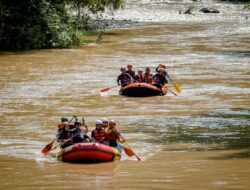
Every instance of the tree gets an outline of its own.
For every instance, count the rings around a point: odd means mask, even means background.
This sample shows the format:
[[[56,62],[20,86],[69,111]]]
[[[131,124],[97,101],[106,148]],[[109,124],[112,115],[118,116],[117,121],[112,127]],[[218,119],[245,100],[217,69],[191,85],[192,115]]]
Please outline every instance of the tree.
[[[103,11],[107,8],[114,9],[121,7],[123,0],[0,0],[0,50],[17,50],[28,49],[51,48],[66,48],[74,45],[78,45],[81,41],[81,37],[83,33],[79,28],[77,23],[72,18],[68,11],[69,7],[79,7],[79,10],[86,9],[94,13]]]

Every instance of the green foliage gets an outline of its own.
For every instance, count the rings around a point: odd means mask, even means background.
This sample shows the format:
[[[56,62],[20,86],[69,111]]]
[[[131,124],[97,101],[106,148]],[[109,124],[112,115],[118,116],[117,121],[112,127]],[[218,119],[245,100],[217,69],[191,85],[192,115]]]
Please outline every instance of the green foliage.
[[[71,5],[76,8],[85,8],[90,11],[94,13],[97,13],[99,11],[105,11],[106,7],[107,8],[115,10],[119,9],[122,5],[123,4],[123,0],[66,0],[66,2],[70,5]]]
[[[101,13],[107,11],[105,10],[109,10],[113,11],[118,9],[122,7],[124,2],[124,0],[65,0],[65,1],[70,8],[70,9],[75,11],[77,14],[74,20],[75,23],[81,23],[85,22],[89,19],[89,15],[97,15],[97,13]]]
[[[245,8],[243,9],[250,10],[250,3],[245,3],[244,7]]]
[[[121,6],[122,0],[47,0],[0,0],[0,50],[38,49],[41,48],[66,48],[75,45],[79,45],[82,40],[83,31],[79,30],[77,23],[73,22],[71,15],[69,15],[67,7],[74,6],[78,6],[79,10],[82,8],[91,10],[93,12],[103,11],[105,8],[116,9]]]

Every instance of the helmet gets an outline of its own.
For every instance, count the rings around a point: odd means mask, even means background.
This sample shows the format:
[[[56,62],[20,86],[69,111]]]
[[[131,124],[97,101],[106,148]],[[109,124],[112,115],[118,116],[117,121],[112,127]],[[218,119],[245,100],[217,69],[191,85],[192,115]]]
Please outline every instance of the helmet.
[[[102,123],[107,122],[108,122],[108,119],[107,118],[103,118],[101,119]]]
[[[116,125],[116,121],[114,120],[110,120],[109,123],[109,125]]]
[[[61,122],[68,122],[68,118],[64,117],[62,117],[61,120]]]
[[[115,128],[116,124],[115,120],[110,120],[109,123],[109,128],[111,129]]]
[[[128,64],[127,66],[128,68],[131,67],[132,68],[133,67],[132,64]]]
[[[75,121],[74,125],[81,125],[81,122],[79,121]]]
[[[96,124],[99,125],[103,124],[102,123],[102,121],[100,120],[96,120]]]

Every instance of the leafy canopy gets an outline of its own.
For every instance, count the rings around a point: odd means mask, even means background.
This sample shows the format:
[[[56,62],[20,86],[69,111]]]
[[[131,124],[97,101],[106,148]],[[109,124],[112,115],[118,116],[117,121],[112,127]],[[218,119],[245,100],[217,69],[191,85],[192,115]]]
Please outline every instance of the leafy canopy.
[[[84,10],[90,13],[96,14],[105,11],[106,9],[115,10],[122,6],[123,0],[0,0],[0,50],[17,50],[28,49],[51,48],[66,48],[73,45],[77,45],[81,42],[81,38],[83,34],[83,31],[79,29],[79,20],[74,20],[68,9],[77,8],[79,14]]]

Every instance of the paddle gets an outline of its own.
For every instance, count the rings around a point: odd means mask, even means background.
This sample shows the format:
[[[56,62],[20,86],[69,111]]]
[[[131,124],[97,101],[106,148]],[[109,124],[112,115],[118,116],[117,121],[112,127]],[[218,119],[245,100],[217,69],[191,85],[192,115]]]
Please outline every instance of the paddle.
[[[127,156],[135,156],[139,162],[140,160],[141,162],[141,158],[138,156],[137,155],[131,148],[123,137],[118,130],[117,126],[116,129],[117,135],[119,135],[124,141],[122,142],[125,142],[127,147],[124,146],[119,143],[118,143],[123,149]]]
[[[41,152],[46,155],[47,154],[49,154],[46,152],[49,152],[53,146],[53,145],[56,140],[56,138],[54,139],[43,148]],[[77,118],[74,114],[73,116],[69,122],[69,123],[75,118]]]
[[[174,82],[167,73],[167,77],[169,78],[173,85],[177,93],[180,93],[181,92],[181,88],[179,87],[180,86],[175,83]]]
[[[127,147],[124,146],[119,143],[118,143],[123,149],[127,156],[135,156],[139,162],[140,160],[141,162],[141,158],[138,156],[137,155],[129,146],[127,142],[125,140],[125,142],[127,146]]]
[[[177,96],[177,94],[170,90],[167,91],[171,92],[173,95]]]
[[[78,135],[83,131],[80,130],[79,132],[75,134],[70,138],[66,139],[64,142],[60,143],[54,147],[50,149],[50,150],[43,154],[46,155],[47,155],[52,151],[56,149],[60,146],[64,145]]]
[[[56,146],[52,148],[52,147],[48,150],[45,152],[41,152],[45,155],[48,155],[50,152],[54,150],[58,147],[66,143],[67,142],[69,141],[64,141],[66,142],[61,143]]]
[[[115,85],[115,86],[107,88],[101,89],[100,92],[105,92],[109,90],[118,86],[120,85]]]
[[[49,152],[51,149],[53,145],[56,140],[55,138],[54,140],[53,140],[43,148],[41,152],[44,154],[48,154],[46,153]]]
[[[44,153],[42,154],[47,155],[52,151],[56,149],[60,146],[61,146],[65,144],[71,140],[72,140],[73,136],[72,138],[68,139],[65,141],[61,143],[60,143],[46,152],[47,153]]]

